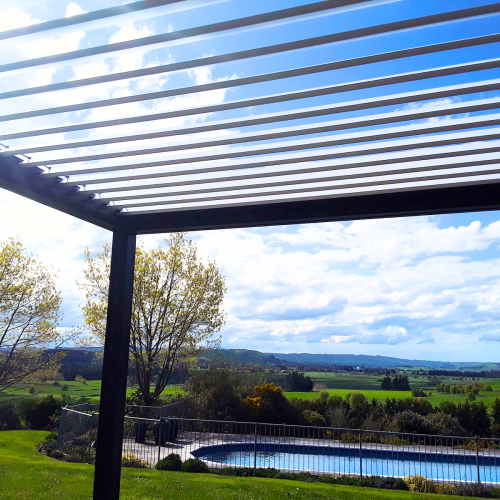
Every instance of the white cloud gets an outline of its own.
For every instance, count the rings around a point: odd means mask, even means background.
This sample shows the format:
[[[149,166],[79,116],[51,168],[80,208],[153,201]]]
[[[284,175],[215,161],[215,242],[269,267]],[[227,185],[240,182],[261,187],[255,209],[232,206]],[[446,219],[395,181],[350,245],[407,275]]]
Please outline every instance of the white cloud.
[[[40,22],[39,20],[33,19],[31,17],[27,12],[19,8],[14,7],[9,9],[3,10],[0,11],[0,31],[3,31],[17,28],[32,25]]]
[[[87,12],[88,11],[83,10],[80,6],[73,2],[71,2],[67,7],[65,17],[68,18],[74,16],[83,14]]]
[[[259,230],[240,230],[209,232],[195,235],[202,252],[215,258],[227,276],[229,293],[226,302],[229,318],[222,337],[228,345],[243,345],[249,348],[258,340],[260,349],[286,351],[301,349],[323,353],[326,345],[335,353],[341,344],[344,352],[365,352],[363,346],[391,345],[395,349],[405,345],[418,352],[433,348],[433,343],[448,343],[461,335],[469,343],[490,340],[486,332],[498,328],[500,316],[500,260],[497,253],[487,258],[474,256],[476,252],[492,251],[500,236],[499,221],[483,226],[477,220],[467,225],[447,226],[439,218],[422,217],[343,223],[329,223]]]

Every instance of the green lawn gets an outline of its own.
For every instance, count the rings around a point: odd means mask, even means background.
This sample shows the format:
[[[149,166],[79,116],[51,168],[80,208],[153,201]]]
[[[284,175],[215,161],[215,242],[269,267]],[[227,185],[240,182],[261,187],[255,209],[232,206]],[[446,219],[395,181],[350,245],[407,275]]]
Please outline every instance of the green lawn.
[[[346,395],[353,392],[359,392],[369,399],[375,398],[380,401],[385,401],[386,398],[393,398],[400,399],[412,397],[410,391],[393,391],[371,390],[341,389],[328,389],[328,394],[333,395],[340,396],[345,399]],[[443,401],[450,401],[457,403],[466,401],[466,396],[462,395],[444,394],[433,391],[433,395],[426,398],[434,407],[439,405]],[[490,392],[481,392],[476,398],[476,402],[482,401],[486,406],[490,407],[493,405],[495,398],[500,398],[500,391],[492,391]],[[313,399],[318,397],[319,392],[285,392],[285,395],[290,398],[293,397],[304,399]]]
[[[65,395],[77,398],[83,397],[88,398],[90,403],[98,403],[100,399],[100,395],[101,381],[88,381],[84,384],[77,382],[70,382],[60,381],[58,386],[54,386],[52,381],[44,382],[20,384],[14,386],[14,390],[8,392],[11,397],[17,397],[23,395],[29,396],[28,386],[33,386],[35,390],[34,396],[44,396],[49,395],[60,396]],[[185,394],[179,386],[167,386],[163,393],[165,395]],[[127,395],[130,395],[137,389],[131,388],[127,388]],[[63,385],[67,385],[68,389],[65,391],[61,390]]]
[[[126,500],[157,500],[164,499],[187,500],[285,500],[291,498],[298,500],[314,499],[345,500],[372,500],[385,499],[458,500],[466,497],[435,495],[352,487],[269,479],[224,477],[212,475],[180,473],[133,469],[123,469],[121,499]],[[35,444],[42,441],[46,433],[41,431],[0,431],[0,498],[14,500],[53,500],[59,498],[66,500],[76,500],[91,499],[93,466],[60,462],[36,453]]]

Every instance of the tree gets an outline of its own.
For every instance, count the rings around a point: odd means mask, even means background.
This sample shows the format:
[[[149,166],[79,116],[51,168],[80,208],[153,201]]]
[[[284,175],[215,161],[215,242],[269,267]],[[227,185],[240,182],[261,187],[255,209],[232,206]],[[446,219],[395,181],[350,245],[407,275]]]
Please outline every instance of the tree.
[[[54,368],[63,355],[53,347],[60,347],[65,339],[63,334],[56,328],[61,317],[59,311],[62,299],[55,286],[55,278],[49,269],[41,264],[37,258],[27,255],[24,247],[19,239],[10,238],[0,244],[0,393],[8,391],[13,385],[25,380],[37,372]],[[52,347],[51,352],[47,351],[48,345]]]
[[[130,352],[131,362],[135,365],[137,380],[145,405],[151,405],[156,402],[167,385],[173,369],[186,362],[204,346],[217,344],[218,339],[213,340],[213,335],[218,332],[226,319],[221,305],[226,290],[224,278],[214,262],[205,263],[198,257],[195,243],[185,238],[185,234],[179,233],[166,238],[167,247],[148,251],[139,243],[136,254]],[[86,291],[86,302],[82,309],[92,340],[102,344],[104,340],[106,318],[111,249],[110,244],[105,244],[102,252],[95,257],[91,256],[89,249],[85,251],[84,283],[79,285]],[[152,374],[154,369],[157,376],[153,382]]]
[[[400,390],[405,391],[410,391],[409,378],[405,375],[400,378]]]
[[[391,377],[388,375],[386,375],[382,381],[381,385],[381,389],[384,390],[392,390],[392,384]]]
[[[412,393],[412,397],[417,398],[425,397],[428,395],[421,389],[414,389],[410,392]]]
[[[248,416],[247,408],[242,403],[243,398],[250,389],[246,385],[246,381],[240,374],[225,367],[218,367],[211,365],[208,370],[197,370],[194,375],[187,380],[186,384],[186,388],[189,394],[188,402],[189,400],[188,408],[192,407],[193,413],[193,418],[199,418],[211,420],[246,420]]]
[[[493,405],[492,410],[493,423],[499,425],[500,425],[500,399],[496,397]]]
[[[471,403],[467,400],[464,404],[460,403],[457,406],[456,415],[461,425],[467,432],[471,436],[477,435],[478,436],[488,436],[490,432],[490,425],[491,425],[487,410],[483,402],[477,403]]]
[[[303,418],[300,411],[296,407],[292,406],[290,402],[285,396],[281,387],[266,381],[264,383],[255,386],[252,393],[245,398],[243,402],[250,412],[253,420],[261,422],[289,424],[295,424],[300,423]]]
[[[308,392],[312,391],[314,384],[311,378],[303,373],[294,371],[287,374],[285,378],[286,382],[288,386],[288,390],[294,392]]]

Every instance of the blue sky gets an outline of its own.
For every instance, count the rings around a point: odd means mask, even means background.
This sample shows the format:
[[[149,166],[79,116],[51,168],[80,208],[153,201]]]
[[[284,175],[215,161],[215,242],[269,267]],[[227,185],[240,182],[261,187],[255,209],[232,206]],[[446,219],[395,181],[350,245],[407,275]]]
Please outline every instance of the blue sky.
[[[468,214],[193,233],[203,256],[215,259],[227,277],[228,291],[225,305],[229,318],[221,333],[224,346],[279,352],[358,353],[463,361],[496,361],[500,358],[500,212]],[[3,75],[0,79],[0,91],[22,88],[240,50],[256,46],[284,42],[391,21],[491,3],[480,1],[427,1],[403,0],[235,35],[231,34],[188,44],[128,51],[98,60],[84,60]],[[497,32],[500,15],[475,20],[304,50],[289,55],[264,57],[257,66],[252,59],[208,68],[21,99],[3,100],[1,114],[73,102],[92,100],[241,77],[431,43]],[[27,249],[58,270],[58,284],[64,295],[64,327],[80,326],[83,320],[79,308],[84,298],[75,283],[81,276],[83,248],[88,245],[94,252],[112,236],[108,232],[0,190],[0,240],[19,234]],[[362,67],[232,89],[113,107],[0,124],[0,132],[38,128],[208,104],[407,71],[497,57],[500,43]],[[0,64],[211,23],[302,4],[304,1],[254,1],[230,0],[188,10],[150,17],[146,14],[127,18],[111,26],[39,37],[24,45],[0,45]],[[316,105],[500,77],[498,69],[329,96],[186,119],[76,133],[33,139],[37,145],[88,137],[112,136],[185,124]],[[121,2],[80,0],[75,2],[18,0],[15,4],[0,0],[0,30],[116,5]],[[416,103],[415,107],[438,106],[452,102],[497,96],[498,91],[433,102]],[[146,247],[162,244],[163,235],[144,237]],[[366,114],[394,110],[394,106],[362,112]],[[34,159],[54,158],[57,154],[38,153]],[[326,120],[319,118],[292,122],[296,125]],[[269,125],[247,128],[240,132],[273,127]],[[11,147],[24,145],[21,139],[10,143]],[[328,119],[356,116],[351,113]],[[145,147],[157,142],[143,140]]]

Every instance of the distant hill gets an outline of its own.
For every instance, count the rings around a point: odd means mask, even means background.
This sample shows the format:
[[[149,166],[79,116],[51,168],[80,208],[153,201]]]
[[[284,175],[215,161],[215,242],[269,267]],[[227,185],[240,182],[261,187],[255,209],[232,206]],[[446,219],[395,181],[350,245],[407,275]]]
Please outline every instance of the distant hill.
[[[441,369],[457,369],[474,367],[475,369],[487,365],[490,367],[491,363],[463,362],[428,361],[424,360],[413,360],[383,356],[343,354],[318,354],[296,353],[287,354],[273,353],[276,358],[291,362],[302,364],[335,365],[345,365],[367,367],[373,368],[378,367],[390,368],[403,367],[417,367]]]
[[[208,361],[219,358],[226,362],[247,366],[252,365],[280,365],[279,360],[274,355],[252,350],[240,349],[220,349],[201,354],[198,358],[201,361]]]
[[[369,368],[422,368],[442,370],[458,370],[481,371],[500,370],[500,363],[484,362],[459,362],[412,360],[385,356],[342,354],[278,353],[264,353],[256,350],[240,349],[220,349],[213,351],[206,352],[196,356],[201,364],[219,359],[229,363],[241,366],[250,366],[254,365],[283,367],[288,366],[306,366],[310,365],[321,366],[347,366]],[[83,364],[95,362],[97,353],[103,348],[74,348],[72,349],[64,349],[66,356],[63,360],[63,364],[70,364],[74,363]]]
[[[459,369],[490,370],[499,368],[500,364],[496,363],[464,362],[431,361],[421,360],[413,360],[383,356],[344,354],[325,354],[291,353],[287,354],[279,353],[263,353],[259,351],[240,349],[219,349],[216,355],[229,362],[244,365],[258,364],[263,365],[269,364],[280,365],[280,361],[302,365],[344,365],[358,367],[375,368],[379,367],[386,368],[406,367],[410,368],[417,367],[436,369],[446,369],[450,370]]]

